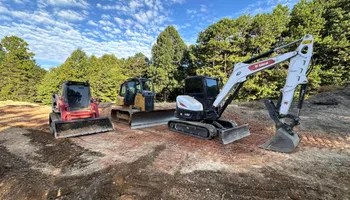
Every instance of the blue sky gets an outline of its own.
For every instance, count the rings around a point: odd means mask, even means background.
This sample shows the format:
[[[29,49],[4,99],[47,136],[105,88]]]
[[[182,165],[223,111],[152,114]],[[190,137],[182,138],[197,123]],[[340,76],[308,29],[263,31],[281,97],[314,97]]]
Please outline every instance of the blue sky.
[[[234,18],[244,14],[254,15],[258,13],[269,12],[279,3],[292,7],[298,0],[212,0],[130,0],[126,1],[120,0],[102,0],[98,1],[82,0],[0,0],[0,38],[10,35],[16,35],[26,40],[29,44],[31,50],[36,54],[35,58],[40,66],[48,69],[63,63],[74,49],[81,48],[89,54],[100,56],[106,53],[113,54],[120,58],[131,56],[140,51],[150,58],[152,45],[155,41],[158,34],[168,25],[175,25],[187,45],[195,43],[199,32],[220,19],[226,17]]]

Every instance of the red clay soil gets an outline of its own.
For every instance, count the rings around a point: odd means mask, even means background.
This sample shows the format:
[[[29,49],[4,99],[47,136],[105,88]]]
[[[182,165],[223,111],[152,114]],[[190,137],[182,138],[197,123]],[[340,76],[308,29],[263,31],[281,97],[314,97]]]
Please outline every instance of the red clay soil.
[[[0,199],[350,199],[350,108],[342,104],[333,105],[315,104],[310,101],[306,103],[302,113],[301,124],[297,129],[302,141],[292,154],[284,154],[264,150],[258,147],[271,137],[275,131],[274,126],[262,104],[258,102],[234,104],[225,111],[224,118],[234,120],[239,124],[249,123],[251,135],[243,139],[228,145],[221,145],[217,139],[203,140],[171,132],[164,126],[133,130],[128,125],[113,123],[116,131],[67,139],[55,139],[50,135],[47,122],[50,108],[46,106],[10,106],[0,107]],[[101,104],[101,114],[108,116],[112,104]],[[172,108],[175,104],[163,104],[157,108]]]

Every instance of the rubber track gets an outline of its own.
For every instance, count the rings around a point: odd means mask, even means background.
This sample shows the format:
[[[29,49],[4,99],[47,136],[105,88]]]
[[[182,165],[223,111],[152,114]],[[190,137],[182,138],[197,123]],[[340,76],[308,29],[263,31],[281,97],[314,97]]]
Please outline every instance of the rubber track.
[[[198,122],[189,121],[179,120],[172,120],[168,122],[168,126],[169,130],[186,135],[194,137],[208,140],[211,139],[217,135],[217,131],[214,125]],[[202,137],[198,135],[196,135],[189,133],[181,131],[175,129],[170,127],[170,125],[171,123],[178,124],[191,125],[189,126],[201,127],[207,129],[209,132],[209,137]]]

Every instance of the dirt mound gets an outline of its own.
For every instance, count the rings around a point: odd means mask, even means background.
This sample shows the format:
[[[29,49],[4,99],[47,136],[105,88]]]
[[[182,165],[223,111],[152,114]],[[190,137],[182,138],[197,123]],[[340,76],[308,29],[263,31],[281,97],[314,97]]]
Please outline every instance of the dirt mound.
[[[340,88],[332,91],[324,92],[317,94],[309,98],[309,102],[313,104],[322,105],[336,105],[340,104],[346,106],[346,107],[350,107],[350,87],[346,87],[344,88]]]

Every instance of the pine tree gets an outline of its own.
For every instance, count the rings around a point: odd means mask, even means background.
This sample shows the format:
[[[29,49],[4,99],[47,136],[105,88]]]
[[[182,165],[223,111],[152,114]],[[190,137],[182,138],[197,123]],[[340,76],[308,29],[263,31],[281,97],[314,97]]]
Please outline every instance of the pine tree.
[[[152,58],[153,64],[149,68],[148,73],[149,77],[153,78],[155,85],[156,92],[160,92],[163,96],[163,100],[166,101],[168,96],[179,84],[184,78],[184,64],[187,62],[184,60],[187,47],[177,31],[173,26],[169,26],[162,32],[161,32],[157,38],[156,44],[153,45],[152,50]]]
[[[0,86],[0,99],[4,100],[8,99],[12,100],[29,101],[37,101],[37,92],[36,85],[44,75],[46,72],[45,70],[36,65],[34,58],[34,53],[30,52],[28,45],[24,40],[16,36],[10,36],[2,39],[1,42],[0,65]]]

